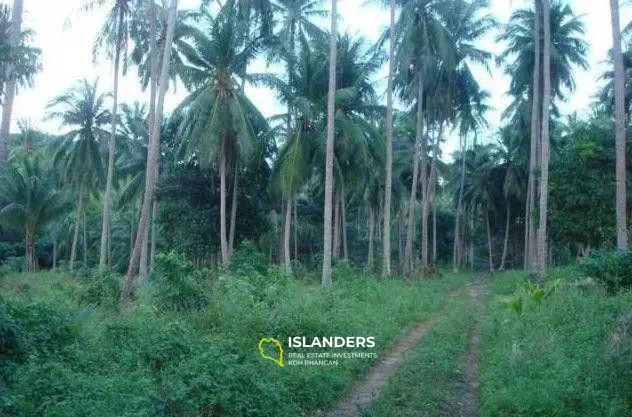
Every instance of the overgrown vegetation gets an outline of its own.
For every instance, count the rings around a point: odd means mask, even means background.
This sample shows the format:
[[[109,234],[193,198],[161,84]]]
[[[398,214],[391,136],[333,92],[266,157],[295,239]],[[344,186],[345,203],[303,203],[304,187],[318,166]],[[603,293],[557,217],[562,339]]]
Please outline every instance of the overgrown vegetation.
[[[5,295],[0,305],[0,361],[2,380],[0,387],[0,413],[9,416],[79,416],[85,415],[116,416],[294,416],[311,411],[333,407],[349,385],[371,365],[369,360],[347,360],[335,367],[279,367],[261,358],[257,350],[259,338],[271,336],[282,340],[293,335],[373,335],[380,350],[389,347],[414,323],[424,319],[442,307],[444,294],[463,284],[467,275],[448,276],[442,280],[405,284],[399,281],[378,280],[365,276],[336,274],[338,284],[329,290],[321,289],[317,277],[289,278],[276,267],[267,267],[262,256],[247,249],[234,254],[234,271],[222,275],[209,270],[194,270],[181,255],[165,254],[157,258],[157,268],[150,278],[150,285],[140,292],[132,311],[121,313],[108,307],[107,299],[117,300],[118,294],[111,291],[108,277],[74,278],[63,273],[9,274],[0,280],[0,291]]]
[[[497,298],[511,296],[522,287],[522,273],[517,272],[504,274],[494,281],[491,294],[496,299],[490,303],[490,315],[484,322],[484,339],[480,379],[482,417],[519,416],[627,416],[632,408],[632,379],[629,371],[632,367],[630,328],[630,315],[632,303],[632,294],[626,292],[614,297],[606,297],[606,287],[599,283],[588,281],[577,267],[550,270],[551,279],[561,279],[558,290],[544,301],[527,309],[519,317]]]

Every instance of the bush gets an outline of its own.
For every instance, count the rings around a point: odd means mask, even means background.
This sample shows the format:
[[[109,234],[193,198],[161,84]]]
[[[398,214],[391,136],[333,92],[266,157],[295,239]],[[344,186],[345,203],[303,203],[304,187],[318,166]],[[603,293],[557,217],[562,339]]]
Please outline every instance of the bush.
[[[601,251],[594,251],[582,264],[583,269],[586,274],[604,284],[610,294],[617,294],[621,289],[632,287],[632,251],[623,252],[619,251],[612,252],[599,250]]]
[[[184,255],[173,252],[161,253],[156,255],[154,271],[151,277],[154,297],[159,307],[163,309],[180,311],[191,310],[195,310],[203,307],[208,304],[205,288],[201,281],[201,276],[195,272],[194,268],[186,259]]]
[[[79,302],[83,304],[89,304],[110,307],[116,306],[120,298],[121,294],[120,282],[121,278],[115,273],[108,271],[109,272],[97,273],[87,276],[82,279],[82,288],[79,294]]]

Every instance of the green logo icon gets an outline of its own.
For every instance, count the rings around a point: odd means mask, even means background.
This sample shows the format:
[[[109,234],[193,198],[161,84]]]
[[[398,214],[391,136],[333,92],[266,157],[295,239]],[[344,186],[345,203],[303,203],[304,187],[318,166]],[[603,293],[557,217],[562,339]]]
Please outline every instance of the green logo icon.
[[[263,358],[273,361],[281,367],[283,367],[283,349],[281,343],[277,340],[273,338],[262,338],[258,344],[258,348],[260,353]],[[278,360],[276,357],[267,355],[265,352],[267,346],[269,354],[274,355],[274,350],[278,347]],[[270,350],[271,345],[277,345],[272,347]]]

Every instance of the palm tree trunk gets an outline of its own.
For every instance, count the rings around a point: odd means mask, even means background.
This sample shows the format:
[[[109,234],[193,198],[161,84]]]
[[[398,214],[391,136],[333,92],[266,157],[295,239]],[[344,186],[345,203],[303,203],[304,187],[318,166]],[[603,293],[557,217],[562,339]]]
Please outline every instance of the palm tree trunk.
[[[436,180],[436,161],[438,157],[438,148],[442,135],[443,123],[440,123],[439,130],[434,146],[430,172],[426,181],[426,173],[422,174],[423,185],[422,190],[423,195],[422,218],[422,273],[425,274],[428,267],[428,222],[431,184]],[[427,164],[426,159],[426,149],[425,138],[422,142],[422,172],[425,172]]]
[[[461,172],[459,188],[459,194],[457,208],[455,218],[453,252],[453,271],[458,272],[460,261],[460,248],[461,244],[460,227],[460,221],[463,214],[463,203],[462,205],[465,176],[465,146],[461,138],[461,157],[462,161],[461,168]]]
[[[613,54],[615,74],[614,85],[616,137],[616,214],[617,236],[617,248],[622,251],[627,251],[628,241],[627,231],[626,160],[626,132],[625,95],[625,78],[621,45],[620,17],[619,16],[619,4],[618,0],[610,0],[613,43]]]
[[[507,208],[506,213],[506,223],[504,239],[503,250],[501,261],[500,269],[502,272],[505,268],[506,254],[507,256],[508,241],[510,221],[511,213],[511,207],[509,201],[507,201],[506,208]]]
[[[238,198],[238,164],[236,161],[235,167],[231,207],[230,229],[229,234],[229,252],[231,256],[234,251],[234,244],[236,221],[237,210]]]
[[[159,148],[160,144],[160,128],[165,97],[168,85],[170,59],[163,59],[159,82],[159,87],[154,122],[152,127],[148,149],[147,162],[147,170],[144,195],[138,231],[128,269],[125,284],[122,293],[122,300],[129,305],[131,298],[133,280],[139,264],[144,232],[148,226],[149,214],[155,190]],[[178,0],[171,0],[163,56],[169,57],[172,43]],[[157,71],[154,71],[156,57],[155,34],[150,34],[150,40],[154,45],[152,56],[152,80],[156,79]],[[155,9],[155,5],[150,1],[150,9]]]
[[[343,248],[343,259],[348,261],[348,248],[347,233],[346,210],[346,200],[344,190],[344,186],[341,191],[341,224]]]
[[[541,69],[541,47],[540,38],[542,25],[541,16],[542,14],[540,1],[535,0],[535,33],[534,64],[532,97],[531,131],[530,156],[527,193],[525,216],[525,269],[533,271],[535,264],[535,225],[533,217],[535,211],[536,191],[537,150],[540,139],[541,93],[540,81],[542,76]]]
[[[83,182],[81,182],[79,188],[77,202],[76,216],[75,221],[71,251],[70,260],[69,265],[70,271],[73,271],[75,259],[76,259],[76,250],[78,241],[80,220],[81,220],[81,214],[83,210],[83,195],[84,189]]]
[[[222,261],[222,265],[225,269],[229,267],[229,253],[226,230],[226,184],[227,146],[227,139],[222,137],[222,141],[220,153],[219,169],[220,181],[220,244]]]
[[[143,282],[147,279],[148,275],[148,253],[149,227],[147,227],[144,232],[140,258],[139,269],[139,281]],[[151,222],[151,219],[148,221]],[[150,215],[151,218],[151,212]]]
[[[99,266],[99,271],[103,271],[106,266],[108,242],[108,234],[110,218],[111,194],[114,170],[115,148],[115,140],[116,134],[118,99],[119,71],[120,64],[121,46],[124,34],[123,31],[124,9],[120,8],[119,14],[114,65],[114,78],[111,129],[108,146],[108,165],[106,186],[103,203],[103,212],[101,236]]]
[[[396,218],[397,233],[398,253],[399,269],[403,274],[404,263],[405,259],[403,237],[404,232],[403,217],[404,216],[401,210],[398,210]]]
[[[413,155],[413,174],[410,198],[409,207],[409,211],[406,240],[404,267],[404,276],[408,275],[412,269],[413,265],[412,254],[413,233],[415,226],[415,208],[417,188],[418,186],[420,150],[423,138],[423,105],[424,83],[422,76],[420,72],[418,82],[417,112],[416,127],[416,134]],[[422,181],[425,181],[425,177],[424,164],[422,164]],[[420,157],[425,160],[423,155]]]
[[[336,193],[333,202],[334,208],[333,231],[333,252],[332,259],[335,260],[339,259],[340,255],[340,202],[339,195],[340,194]]]
[[[390,229],[391,207],[392,190],[393,138],[393,97],[394,55],[394,49],[395,37],[394,33],[395,9],[395,0],[390,0],[390,17],[389,40],[389,61],[388,70],[387,93],[386,137],[386,164],[384,201],[383,226],[383,255],[382,276],[389,276],[391,273],[391,254]]]
[[[154,200],[152,205],[151,226],[151,240],[150,263],[150,271],[153,270],[155,255],[157,235],[157,225],[156,218],[158,207],[158,202]]]
[[[470,267],[473,272],[474,270],[475,265],[474,252],[474,214],[472,210],[470,210],[470,222],[469,227],[470,231],[469,244],[469,255]]]
[[[284,236],[283,242],[284,260],[285,270],[286,274],[292,274],[291,262],[290,247],[291,224],[292,212],[292,201],[288,200],[286,203],[285,217]]]
[[[26,268],[27,272],[34,272],[36,269],[35,249],[34,232],[32,227],[27,222],[26,227],[25,247],[26,259]]]
[[[489,216],[489,211],[486,207],[486,228],[488,244],[489,267],[489,271],[493,273],[493,264],[492,247],[491,234]]]
[[[86,214],[85,207],[83,208],[82,217],[82,233],[83,237],[82,241],[83,245],[83,254],[84,268],[87,268],[88,264],[88,246],[87,242],[86,223]]]
[[[544,277],[546,273],[548,248],[547,247],[547,222],[548,200],[548,183],[550,152],[549,129],[549,117],[551,97],[551,38],[550,15],[550,8],[548,0],[542,0],[543,12],[544,37],[543,50],[543,86],[542,121],[540,183],[540,194],[538,240],[538,266],[537,273],[539,277]]]
[[[0,125],[0,181],[4,180],[4,173],[6,157],[6,147],[9,139],[12,111],[14,101],[16,92],[17,79],[14,73],[15,67],[14,62],[9,61],[5,72],[6,82],[4,92],[2,118]],[[9,39],[9,44],[11,48],[15,48],[19,45],[21,36],[21,29],[23,9],[23,0],[14,0],[12,11],[11,24],[11,29]]]
[[[294,203],[294,217],[293,226],[294,234],[294,257],[297,261],[299,259],[298,250],[298,209],[297,198],[295,198]]]
[[[372,272],[373,266],[373,251],[374,253],[373,245],[373,241],[375,225],[375,209],[372,203],[370,207],[369,226],[369,240],[368,245],[367,266],[367,270]]]
[[[436,265],[437,261],[437,218],[436,220],[437,212],[437,207],[434,188],[436,187],[436,181],[434,181],[432,187],[433,187],[432,212],[433,221],[432,222],[433,231],[432,236],[432,245],[433,249],[432,262],[433,265]]]

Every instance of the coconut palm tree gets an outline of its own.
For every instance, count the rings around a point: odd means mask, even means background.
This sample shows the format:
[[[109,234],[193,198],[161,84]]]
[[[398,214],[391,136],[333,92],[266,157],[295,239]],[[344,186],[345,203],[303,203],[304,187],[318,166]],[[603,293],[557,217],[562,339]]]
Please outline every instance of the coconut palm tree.
[[[330,44],[329,61],[329,80],[327,102],[327,115],[325,173],[324,225],[324,242],[323,255],[322,282],[323,286],[328,287],[332,285],[332,237],[333,179],[334,149],[335,121],[336,66],[337,50],[337,32],[336,28],[337,14],[337,0],[331,0]]]
[[[2,108],[2,118],[0,122],[0,180],[4,172],[4,165],[6,158],[6,146],[9,139],[12,112],[17,86],[30,84],[41,68],[40,63],[40,50],[27,44],[33,35],[33,31],[22,31],[23,0],[14,0],[10,20],[8,19],[9,11],[4,5],[0,11],[0,19],[1,43],[6,54],[1,63],[2,71],[1,83],[3,97]]]
[[[67,203],[63,192],[57,187],[50,169],[43,169],[39,158],[26,158],[11,170],[0,187],[0,215],[9,219],[14,225],[23,225],[25,229],[25,258],[27,271],[33,271],[37,269],[37,259],[35,243],[35,239],[46,225],[66,212],[69,207]]]
[[[129,304],[131,300],[132,288],[134,277],[141,264],[141,254],[143,246],[146,254],[148,227],[150,212],[153,203],[158,173],[158,156],[160,148],[160,139],[164,102],[169,82],[171,59],[162,59],[160,63],[160,73],[158,73],[158,59],[157,36],[155,13],[155,5],[152,0],[149,13],[152,23],[149,30],[150,46],[149,50],[150,74],[149,82],[151,83],[150,112],[150,138],[148,146],[146,175],[145,186],[137,236],[136,237],[122,293],[122,302]],[[171,51],[178,8],[178,0],[171,0],[167,15],[162,53],[162,56],[169,56]]]
[[[110,8],[107,14],[106,19],[98,35],[94,45],[95,60],[98,52],[103,51],[109,60],[114,58],[114,77],[112,95],[112,116],[108,146],[108,162],[105,193],[103,199],[103,211],[101,235],[99,265],[99,270],[103,270],[106,266],[110,217],[112,185],[114,174],[115,145],[117,121],[119,77],[121,58],[125,64],[127,60],[128,43],[130,38],[130,27],[134,0],[91,0],[84,5],[84,9],[90,9],[98,6],[102,7],[107,3]],[[123,73],[125,73],[127,65],[123,65]]]
[[[99,93],[97,80],[91,83],[84,79],[66,92],[55,98],[47,105],[50,110],[48,117],[58,119],[63,126],[70,127],[70,131],[61,136],[54,158],[55,163],[61,167],[61,171],[64,178],[74,184],[77,194],[76,216],[73,241],[69,267],[73,269],[76,252],[80,221],[84,214],[84,199],[89,187],[100,181],[103,175],[102,157],[100,149],[101,143],[110,133],[102,128],[111,121],[111,114],[105,107],[108,94]]]
[[[613,40],[614,82],[615,115],[616,133],[616,213],[617,235],[617,248],[622,251],[627,251],[628,242],[627,235],[626,179],[626,139],[625,104],[625,83],[624,66],[621,45],[621,33],[620,28],[619,5],[618,0],[610,0],[612,34]]]
[[[182,141],[182,147],[190,157],[194,155],[202,168],[208,168],[217,160],[220,178],[220,241],[222,265],[227,268],[230,264],[229,241],[226,228],[227,167],[230,162],[240,157],[247,159],[260,154],[260,134],[266,130],[267,125],[263,117],[242,91],[236,77],[242,74],[242,68],[247,67],[247,62],[253,59],[260,47],[260,43],[254,38],[247,41],[242,21],[237,18],[237,10],[234,2],[230,1],[222,7],[216,18],[207,20],[208,28],[207,35],[196,38],[195,49],[186,55],[190,63],[186,68],[186,76],[182,79],[192,92],[175,111],[175,116],[179,121],[178,135]]]

